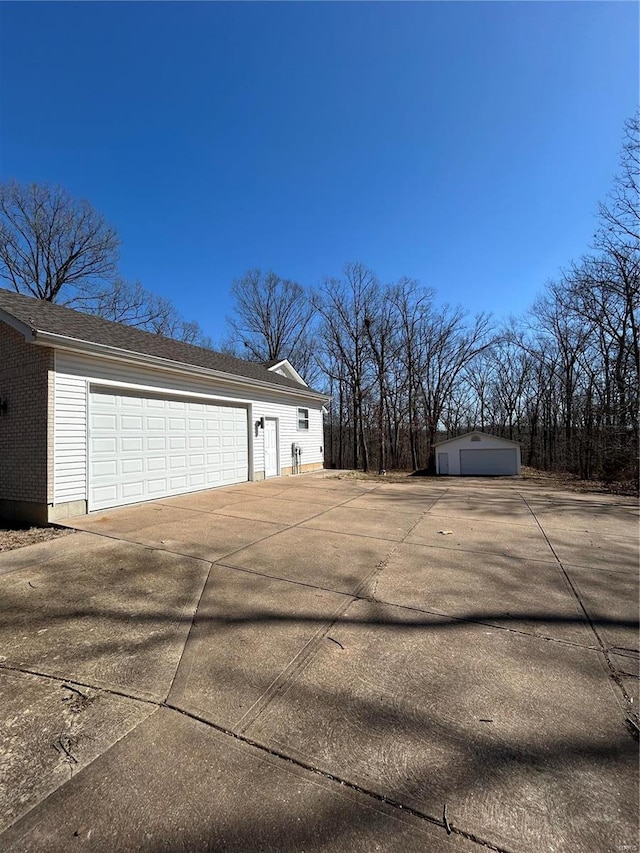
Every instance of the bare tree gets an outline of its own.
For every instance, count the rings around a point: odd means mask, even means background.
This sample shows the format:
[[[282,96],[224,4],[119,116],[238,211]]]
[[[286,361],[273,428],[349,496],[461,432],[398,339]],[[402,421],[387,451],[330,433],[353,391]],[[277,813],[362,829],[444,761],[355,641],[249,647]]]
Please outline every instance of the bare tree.
[[[243,277],[234,281],[231,290],[235,303],[229,323],[231,330],[231,339],[227,344],[239,350],[240,341],[245,349],[243,356],[255,361],[266,362],[287,358],[306,381],[311,383],[317,374],[311,331],[313,309],[303,287],[299,283],[282,278],[271,271],[264,273],[257,269],[247,272]]]
[[[420,387],[426,424],[427,446],[427,466],[435,471],[434,446],[445,405],[463,375],[464,370],[482,353],[495,343],[490,317],[485,314],[478,314],[471,323],[467,322],[465,312],[459,308],[451,308],[445,305],[425,323],[422,331],[426,356],[426,370],[420,375]]]
[[[390,297],[398,318],[398,334],[399,338],[398,357],[400,367],[405,377],[405,392],[407,412],[407,426],[411,459],[410,465],[415,470],[421,466],[418,438],[421,432],[421,421],[418,411],[418,402],[421,377],[426,369],[426,355],[422,330],[425,320],[433,311],[434,293],[431,289],[420,288],[416,281],[403,277],[391,290]]]
[[[90,312],[109,320],[144,329],[148,329],[163,318],[165,312],[162,300],[143,287],[140,282],[129,282],[117,277],[111,287],[96,295],[87,307]]]
[[[601,225],[597,238],[597,247],[608,246],[612,242],[616,244],[631,241],[637,249],[640,238],[640,116],[637,114],[625,122],[625,131],[620,161],[621,171],[615,176],[612,189],[606,201],[599,206]]]
[[[85,308],[88,312],[112,321],[119,322],[191,344],[212,348],[212,340],[205,335],[197,322],[184,320],[173,303],[169,299],[159,296],[144,288],[140,282],[129,282],[118,278],[110,289],[105,290],[88,303]]]
[[[49,301],[62,301],[68,304],[80,304],[88,296],[95,296],[96,289],[108,287],[116,273],[119,241],[116,233],[86,200],[75,200],[62,188],[36,184],[24,186],[12,181],[0,185],[0,277],[18,292]]]
[[[117,276],[119,240],[115,232],[87,201],[74,199],[63,188],[34,184],[23,186],[15,182],[0,184],[0,277],[9,283],[16,291],[42,300],[58,302],[108,319],[199,345],[210,346],[210,342],[196,322],[185,321],[170,300],[156,295],[137,282],[128,282]]]
[[[377,286],[372,289],[371,296],[365,312],[364,324],[375,370],[378,389],[377,411],[378,451],[378,471],[386,471],[387,463],[386,458],[387,440],[385,426],[388,422],[389,404],[388,377],[391,373],[390,366],[395,359],[399,343],[397,332],[397,321],[388,289],[383,289]]]
[[[351,421],[352,462],[354,467],[362,467],[366,472],[369,467],[369,447],[365,425],[365,399],[373,383],[370,354],[365,323],[369,307],[378,291],[378,284],[373,272],[360,263],[349,263],[344,266],[342,278],[328,278],[313,298],[314,308],[322,319],[320,334],[326,362],[341,364],[340,374],[346,381]]]
[[[439,429],[470,419],[472,404],[470,392],[461,382],[463,372],[477,356],[491,346],[492,338],[489,318],[483,315],[469,323],[461,309],[434,308],[434,293],[405,278],[390,286],[381,286],[373,272],[360,264],[347,264],[340,279],[328,279],[313,301],[323,320],[321,334],[325,355],[324,370],[331,370],[331,382],[338,387],[342,420],[341,437],[347,432],[352,443],[351,464],[367,470],[372,459],[377,457],[378,467],[384,470],[389,455],[395,465],[409,465],[414,469],[426,467]],[[340,443],[339,452],[344,459],[344,449]]]

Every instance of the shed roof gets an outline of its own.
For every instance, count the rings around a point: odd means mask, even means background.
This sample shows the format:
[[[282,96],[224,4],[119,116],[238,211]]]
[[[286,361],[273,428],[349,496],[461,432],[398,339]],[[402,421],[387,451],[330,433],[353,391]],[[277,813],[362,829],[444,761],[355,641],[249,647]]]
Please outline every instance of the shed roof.
[[[194,366],[265,383],[278,387],[317,394],[294,380],[268,369],[267,365],[248,361],[229,355],[108,320],[47,301],[16,293],[0,287],[0,320],[3,312],[27,327],[37,339],[38,333],[46,333],[81,342],[87,342],[121,350],[128,353],[137,353],[188,366]]]
[[[478,430],[474,430],[467,433],[436,443],[433,447],[439,447],[475,435],[483,436],[514,445],[519,446],[520,442],[487,433]]]

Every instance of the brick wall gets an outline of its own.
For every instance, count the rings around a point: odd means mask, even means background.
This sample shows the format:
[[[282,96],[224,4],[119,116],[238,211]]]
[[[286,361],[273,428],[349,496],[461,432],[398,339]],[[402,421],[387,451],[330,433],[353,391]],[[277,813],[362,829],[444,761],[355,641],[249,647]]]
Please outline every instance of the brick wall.
[[[52,453],[47,453],[49,437],[53,435],[50,421],[53,416],[53,407],[49,405],[50,388],[54,385],[48,374],[54,369],[53,350],[27,343],[22,335],[0,320],[0,397],[7,402],[7,412],[0,415],[0,500],[23,501],[47,504],[52,483],[48,468],[52,463]]]

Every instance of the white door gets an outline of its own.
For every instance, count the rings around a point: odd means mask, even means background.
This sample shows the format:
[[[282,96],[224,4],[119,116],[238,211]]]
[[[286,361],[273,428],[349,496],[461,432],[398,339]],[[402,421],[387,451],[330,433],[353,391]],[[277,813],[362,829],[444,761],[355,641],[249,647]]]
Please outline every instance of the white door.
[[[441,475],[449,475],[449,467],[448,452],[438,452],[438,473]]]
[[[195,402],[184,399],[124,394],[110,389],[91,389],[89,405],[89,480],[88,496],[89,510],[96,510],[248,480],[248,439],[247,412],[246,408]]]
[[[277,419],[265,418],[264,437],[265,473],[265,478],[278,476],[278,460]]]
[[[517,452],[515,448],[471,450],[460,449],[460,471],[462,475],[492,476],[503,475],[518,475]]]

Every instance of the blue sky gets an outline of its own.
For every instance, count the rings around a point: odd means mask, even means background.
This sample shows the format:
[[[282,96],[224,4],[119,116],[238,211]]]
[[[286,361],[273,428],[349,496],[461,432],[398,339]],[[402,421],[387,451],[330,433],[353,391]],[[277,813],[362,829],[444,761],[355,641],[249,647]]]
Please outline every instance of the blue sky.
[[[216,339],[223,337],[230,282],[250,268],[262,267],[314,287],[327,275],[338,275],[345,261],[363,261],[389,282],[405,274],[435,288],[441,300],[501,316],[521,313],[558,269],[586,250],[596,227],[595,213],[616,172],[624,122],[638,105],[638,4],[630,2],[228,3],[147,3],[3,3],[0,7],[0,173],[3,179],[57,183],[94,204],[120,232],[122,274],[173,300],[188,319],[195,319]]]

